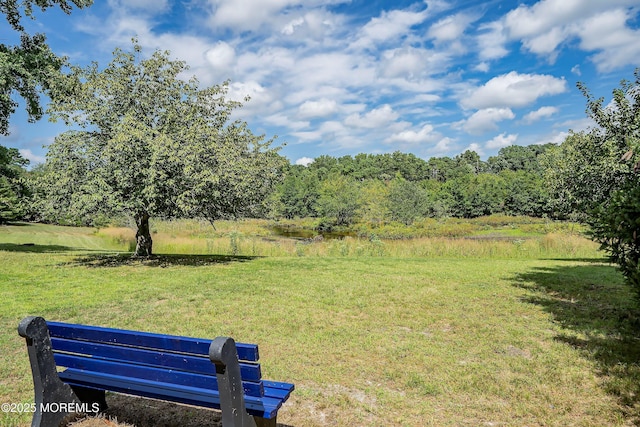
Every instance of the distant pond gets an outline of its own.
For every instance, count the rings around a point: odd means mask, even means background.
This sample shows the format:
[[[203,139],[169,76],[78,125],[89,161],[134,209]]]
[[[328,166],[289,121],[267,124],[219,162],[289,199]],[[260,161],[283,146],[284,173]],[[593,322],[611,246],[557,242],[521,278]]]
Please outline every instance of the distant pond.
[[[317,236],[321,236],[325,239],[342,239],[346,237],[356,237],[356,233],[352,232],[338,232],[334,231],[330,232],[323,231],[323,232],[295,227],[283,226],[271,226],[270,229],[275,235],[295,239],[312,239]]]

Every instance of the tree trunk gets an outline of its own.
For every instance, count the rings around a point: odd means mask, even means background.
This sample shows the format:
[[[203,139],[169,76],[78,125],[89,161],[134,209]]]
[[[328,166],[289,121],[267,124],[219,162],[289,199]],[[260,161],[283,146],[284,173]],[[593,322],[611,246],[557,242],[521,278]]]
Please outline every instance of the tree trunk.
[[[152,255],[152,240],[149,225],[149,221],[150,215],[146,212],[138,212],[134,217],[137,226],[136,239],[136,247],[134,256],[139,257],[148,257]]]

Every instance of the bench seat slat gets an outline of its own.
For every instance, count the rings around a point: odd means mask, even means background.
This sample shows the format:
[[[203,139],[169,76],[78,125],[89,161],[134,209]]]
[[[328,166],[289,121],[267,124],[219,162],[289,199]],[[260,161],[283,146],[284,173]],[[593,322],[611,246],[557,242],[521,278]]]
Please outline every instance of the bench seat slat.
[[[212,340],[126,330],[102,327],[47,321],[47,325],[51,337],[75,339],[101,343],[111,343],[179,353],[184,353],[200,355],[208,355],[209,350]],[[236,343],[238,359],[255,362],[259,360],[258,345],[252,344]]]
[[[220,409],[219,393],[217,390],[203,389],[189,386],[166,383],[143,379],[108,374],[97,372],[90,372],[73,369],[67,369],[59,374],[62,380],[71,385],[136,395],[163,400],[169,400],[181,403],[212,408]],[[276,416],[278,410],[282,404],[282,400],[276,398],[248,396],[245,395],[245,404],[248,414],[270,419]]]
[[[106,360],[121,361],[148,366],[170,368],[200,374],[216,376],[215,366],[208,357],[187,355],[154,351],[110,344],[104,344],[60,338],[51,338],[52,347],[55,352],[64,352],[90,356]],[[260,364],[240,363],[241,375],[244,381],[259,381],[261,377]]]
[[[267,381],[263,381],[264,390],[265,396],[280,399],[283,403],[288,399],[295,388],[294,384],[281,382]]]
[[[216,376],[196,374],[177,370],[163,369],[104,360],[60,353],[55,353],[54,358],[57,366],[61,367],[72,368],[85,371],[103,373],[106,375],[115,375],[173,384],[180,385],[190,385],[193,387],[218,390],[218,382]],[[243,381],[242,384],[244,390],[245,396],[252,396],[259,397],[264,396],[264,389],[261,381],[255,382]]]

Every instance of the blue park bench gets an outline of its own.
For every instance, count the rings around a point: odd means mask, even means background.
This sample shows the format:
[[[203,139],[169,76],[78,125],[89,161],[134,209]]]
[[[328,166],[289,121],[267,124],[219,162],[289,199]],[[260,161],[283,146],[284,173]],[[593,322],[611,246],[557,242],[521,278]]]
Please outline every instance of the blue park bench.
[[[48,321],[41,317],[28,317],[19,322],[18,333],[26,339],[34,382],[35,406],[32,427],[58,427],[63,420],[73,414],[59,409],[92,408],[106,409],[105,391],[109,391],[203,407],[221,409],[223,427],[275,427],[278,410],[294,390],[294,384],[262,380],[257,345],[236,343],[231,338],[221,337],[211,340]]]

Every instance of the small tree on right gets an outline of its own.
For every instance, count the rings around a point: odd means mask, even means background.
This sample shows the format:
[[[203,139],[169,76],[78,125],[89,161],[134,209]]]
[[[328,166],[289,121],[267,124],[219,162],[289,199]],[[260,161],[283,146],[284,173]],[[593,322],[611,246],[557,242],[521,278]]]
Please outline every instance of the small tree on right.
[[[623,81],[613,92],[613,100],[605,106],[603,98],[594,98],[588,89],[582,84],[577,85],[587,99],[587,113],[599,126],[588,134],[591,143],[582,145],[581,150],[596,150],[609,159],[600,158],[590,164],[575,164],[572,173],[584,176],[584,171],[603,177],[601,184],[592,182],[591,186],[600,188],[582,188],[582,206],[586,207],[588,212],[587,221],[591,227],[592,236],[619,266],[627,281],[640,297],[640,68],[635,71],[635,81]]]

